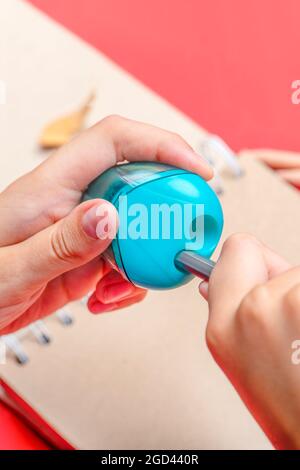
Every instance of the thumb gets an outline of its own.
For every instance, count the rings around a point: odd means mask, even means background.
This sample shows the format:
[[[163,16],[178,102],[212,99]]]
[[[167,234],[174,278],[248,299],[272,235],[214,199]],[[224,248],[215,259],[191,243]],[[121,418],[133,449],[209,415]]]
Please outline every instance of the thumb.
[[[109,246],[116,234],[118,226],[118,215],[114,206],[105,200],[98,199],[85,202],[76,207],[69,215],[55,224],[47,228],[14,247],[17,249],[18,271],[22,286],[26,285],[30,289],[38,286],[66,272],[85,264],[99,255]]]

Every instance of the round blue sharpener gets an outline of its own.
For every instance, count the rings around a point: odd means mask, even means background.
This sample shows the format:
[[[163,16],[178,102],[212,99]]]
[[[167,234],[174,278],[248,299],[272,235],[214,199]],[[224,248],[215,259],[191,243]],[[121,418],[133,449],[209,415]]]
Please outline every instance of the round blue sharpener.
[[[176,260],[179,254],[183,252],[193,253],[208,259],[212,254],[218,243],[223,229],[223,213],[218,197],[208,184],[200,176],[182,169],[162,164],[146,162],[138,162],[118,165],[107,170],[90,184],[83,196],[83,200],[99,198],[106,199],[115,206],[119,214],[119,231],[104,255],[129,281],[139,286],[154,289],[164,289],[175,288],[188,282],[194,275],[180,267]]]

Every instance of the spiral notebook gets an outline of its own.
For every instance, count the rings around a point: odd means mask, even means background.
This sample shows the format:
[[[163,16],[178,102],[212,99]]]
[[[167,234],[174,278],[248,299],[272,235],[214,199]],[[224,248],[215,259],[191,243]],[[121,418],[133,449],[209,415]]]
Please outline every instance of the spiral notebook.
[[[150,292],[144,302],[118,312],[97,316],[89,314],[83,301],[73,303],[45,320],[0,341],[8,351],[6,364],[0,365],[1,398],[22,415],[57,448],[71,449],[270,449],[270,444],[212,358],[205,344],[205,330],[207,319],[207,304],[199,297],[196,280],[186,286],[172,291]],[[18,17],[27,25],[26,47],[31,51],[31,59],[24,70],[23,81],[29,84],[28,95],[22,97],[23,105],[35,106],[34,118],[28,115],[26,133],[19,122],[20,139],[6,141],[7,151],[11,157],[0,173],[0,183],[2,187],[19,174],[35,165],[40,157],[34,149],[34,141],[41,128],[36,116],[47,120],[46,111],[55,116],[63,98],[56,94],[62,85],[66,87],[66,101],[74,102],[79,90],[86,89],[91,81],[95,82],[98,99],[91,117],[91,123],[103,115],[118,113],[156,124],[180,133],[195,147],[210,154],[214,162],[218,139],[208,137],[205,131],[100,54],[31,8],[11,0],[8,6],[16,27]],[[219,177],[213,183],[220,195],[225,217],[224,238],[234,231],[246,231],[255,234],[293,263],[300,263],[300,223],[297,217],[300,202],[298,193],[260,163],[243,157],[239,160],[240,172],[229,149],[223,154],[227,163],[217,162]],[[24,39],[4,25],[14,57],[21,57]],[[42,31],[45,39],[43,57],[39,56],[36,39]],[[70,79],[67,88],[56,75],[60,66]],[[16,133],[16,123],[5,122],[7,134]],[[16,71],[11,70],[8,83],[16,83]],[[53,89],[50,96],[42,94],[50,82]],[[47,62],[47,70],[37,66],[38,60]],[[52,44],[60,44],[54,57]],[[21,145],[23,161],[19,166]],[[45,99],[36,100],[36,93]]]

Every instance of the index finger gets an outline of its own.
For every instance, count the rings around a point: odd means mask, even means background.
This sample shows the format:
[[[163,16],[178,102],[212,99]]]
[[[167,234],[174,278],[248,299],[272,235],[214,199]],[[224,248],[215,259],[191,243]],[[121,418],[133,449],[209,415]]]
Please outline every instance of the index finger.
[[[209,281],[208,296],[210,315],[225,318],[231,318],[235,313],[244,297],[256,286],[264,283],[290,268],[288,263],[254,237],[247,234],[234,234],[224,244],[220,257],[213,271]]]
[[[300,152],[287,151],[271,149],[252,149],[250,150],[244,150],[239,153],[240,156],[253,157],[258,159],[262,161],[274,169],[294,169],[300,167]]]
[[[79,191],[83,191],[89,183],[105,170],[124,160],[133,161],[155,161],[183,168],[199,175],[208,181],[213,175],[213,171],[209,164],[199,155],[178,135],[156,127],[116,116],[111,116],[104,119],[55,152],[51,157],[40,165],[37,171],[43,171],[65,187]]]

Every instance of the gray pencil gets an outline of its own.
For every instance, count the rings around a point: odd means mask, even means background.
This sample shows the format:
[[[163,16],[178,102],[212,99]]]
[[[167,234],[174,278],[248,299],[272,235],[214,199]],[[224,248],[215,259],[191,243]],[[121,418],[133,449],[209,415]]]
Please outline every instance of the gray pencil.
[[[209,278],[213,269],[216,263],[211,260],[201,256],[195,252],[191,251],[186,251],[184,250],[177,255],[175,261],[177,266],[181,269],[189,272],[199,277],[204,278]]]

